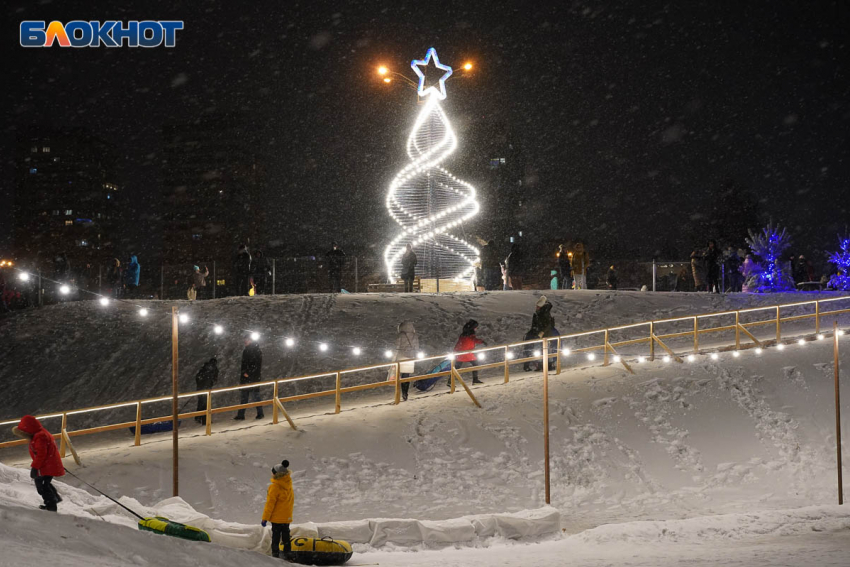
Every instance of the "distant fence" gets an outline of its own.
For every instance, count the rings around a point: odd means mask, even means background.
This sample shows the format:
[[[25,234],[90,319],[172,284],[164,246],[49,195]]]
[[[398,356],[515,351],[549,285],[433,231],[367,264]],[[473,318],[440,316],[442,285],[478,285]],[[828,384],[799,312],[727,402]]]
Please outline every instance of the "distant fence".
[[[781,345],[784,327],[796,324],[795,334],[805,336],[815,333],[815,340],[822,338],[821,327],[825,320],[837,321],[839,315],[850,313],[850,306],[841,309],[825,310],[839,302],[850,304],[850,295],[832,298],[661,319],[568,334],[557,337],[492,346],[471,351],[478,359],[478,366],[457,368],[453,354],[444,354],[409,360],[420,366],[450,360],[449,368],[433,374],[418,374],[404,379],[387,380],[387,372],[393,367],[398,378],[402,361],[350,368],[311,375],[283,378],[251,384],[178,394],[179,398],[188,401],[202,397],[206,398],[206,410],[179,412],[179,419],[206,417],[206,435],[212,435],[213,415],[263,406],[271,406],[273,424],[283,418],[294,430],[297,426],[283,405],[304,400],[333,397],[334,413],[340,413],[344,395],[378,388],[393,389],[394,404],[400,401],[400,384],[427,378],[448,378],[452,394],[460,384],[475,405],[480,405],[462,375],[473,371],[502,370],[504,383],[509,383],[512,367],[518,364],[555,362],[555,374],[560,374],[565,361],[576,360],[575,355],[584,353],[586,362],[594,362],[599,356],[601,365],[620,364],[633,374],[632,364],[654,359],[659,349],[666,362],[683,362],[681,355],[703,352],[708,349],[714,352]],[[37,416],[51,425],[47,426],[59,440],[61,452],[64,457],[71,438],[135,427],[134,445],[140,445],[141,426],[173,419],[170,412],[153,417],[144,417],[146,407],[169,404],[173,396],[160,396],[79,409],[63,410]],[[224,393],[258,387],[261,391],[261,400],[242,404],[226,404],[221,401]],[[109,423],[95,427],[71,429],[70,421],[75,415],[105,413]],[[315,391],[304,393],[286,392],[292,385],[306,381],[313,383]],[[0,442],[0,449],[26,444],[25,440]],[[799,323],[814,319],[814,327],[799,328]],[[357,375],[370,381],[348,385]],[[18,425],[17,419],[0,422],[0,426]],[[758,318],[766,312],[770,316]]]

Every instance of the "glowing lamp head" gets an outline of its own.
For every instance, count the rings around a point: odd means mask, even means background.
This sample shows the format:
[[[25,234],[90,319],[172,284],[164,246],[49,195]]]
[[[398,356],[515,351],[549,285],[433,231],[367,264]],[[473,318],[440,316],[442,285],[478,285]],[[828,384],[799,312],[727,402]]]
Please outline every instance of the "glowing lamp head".
[[[596,356],[594,353],[588,353],[587,356],[587,360],[591,361],[595,360]]]
[[[687,361],[690,362],[694,362],[696,359],[696,357],[692,354],[687,356]]]
[[[712,353],[710,356],[711,359],[714,360],[718,360],[719,358],[719,354],[717,353]]]
[[[216,335],[219,335],[223,334],[224,330],[222,326],[220,325],[215,325],[213,330]]]
[[[29,275],[28,273],[24,272],[23,272],[19,275],[19,279],[23,281],[28,281],[30,276]]]
[[[250,336],[251,340],[255,342],[259,340],[260,338],[260,334],[257,332],[251,332]]]
[[[541,350],[534,350],[533,353],[534,356],[537,357],[542,355]]]
[[[644,363],[646,360],[647,359],[643,356],[639,356],[637,360],[638,363]]]
[[[70,288],[68,285],[64,284],[60,286],[59,290],[61,294],[66,295],[70,293]]]
[[[183,313],[181,313],[178,318],[180,323],[186,323],[189,321],[189,317],[187,314]]]
[[[740,357],[740,352],[738,351],[734,351],[732,354],[732,356],[736,358]]]
[[[417,359],[422,359],[425,357],[425,353],[421,351],[419,351],[416,356]]]
[[[513,352],[510,351],[506,353],[506,359],[510,360],[514,359],[514,355],[515,356]]]
[[[841,329],[836,333],[840,336],[843,336],[845,333],[846,332],[842,329]]]
[[[817,340],[824,340],[825,336],[822,334],[818,334],[817,336]]]
[[[615,363],[619,363],[621,362],[621,358],[619,355],[615,355],[613,358],[613,360]]]
[[[565,356],[569,356],[571,351],[570,350],[569,348],[564,348],[562,351],[563,355]]]
[[[759,347],[755,349],[755,353],[758,355],[761,355],[763,351],[764,350],[760,347]]]
[[[486,354],[484,353],[478,353],[477,358],[482,361],[486,359]]]
[[[663,358],[663,362],[666,363],[667,363],[671,362],[671,358],[669,355],[665,355]]]
[[[149,314],[148,309],[144,308],[141,308],[138,313],[141,317],[145,317]]]
[[[352,354],[356,356],[358,356],[360,355],[362,351],[360,347],[353,347],[352,350]]]
[[[388,77],[384,77],[386,78],[383,78],[383,82],[388,84],[392,82],[392,79]]]
[[[471,62],[468,62],[463,65],[463,69],[467,71],[470,71],[473,67],[473,66]]]
[[[784,344],[780,343],[776,345],[776,349],[780,351],[784,350],[785,346]]]
[[[386,350],[384,354],[387,359],[388,357],[388,359],[393,357],[393,352],[390,350]]]
[[[99,299],[99,303],[103,306],[107,306],[109,303],[109,299],[105,297],[103,297]]]
[[[389,71],[387,67],[385,66],[379,66],[377,70],[378,74],[382,76],[386,75]]]
[[[320,343],[319,346],[319,350],[323,352],[325,352],[327,351],[329,347],[328,347],[327,343]]]
[[[798,345],[803,346],[805,345],[806,341],[803,339],[799,339],[798,341]]]
[[[286,347],[291,348],[295,345],[295,340],[292,338],[290,337],[285,339],[284,343]]]

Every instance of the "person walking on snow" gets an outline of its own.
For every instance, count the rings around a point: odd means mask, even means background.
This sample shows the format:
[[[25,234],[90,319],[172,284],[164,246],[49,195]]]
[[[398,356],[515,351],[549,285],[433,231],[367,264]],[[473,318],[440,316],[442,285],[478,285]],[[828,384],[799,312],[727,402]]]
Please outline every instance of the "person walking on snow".
[[[251,277],[251,268],[252,258],[245,244],[240,244],[234,264],[234,269],[236,276],[236,293],[240,296],[248,296],[251,285],[250,283]]]
[[[572,282],[572,268],[568,251],[566,247],[560,243],[557,255],[558,260],[559,280],[559,289],[570,289]]]
[[[245,347],[243,351],[241,363],[240,380],[240,385],[250,384],[261,380],[262,358],[262,352],[258,343],[249,338],[245,340]],[[252,397],[255,401],[259,401],[259,394],[260,388],[256,387],[240,389],[241,404],[247,404]],[[233,420],[245,420],[245,408],[239,410]],[[257,412],[256,419],[262,419],[264,416],[263,406],[257,406]]]
[[[545,295],[540,297],[536,303],[535,310],[532,319],[531,329],[526,335],[524,340],[533,340],[557,336],[558,332],[555,328],[555,322],[554,318],[551,314],[552,305]],[[542,367],[541,363],[532,362],[524,364],[524,370],[527,371],[534,369],[541,371]],[[527,344],[524,348],[524,357],[531,357],[534,344]],[[554,369],[555,364],[550,358],[548,363],[550,371]]]
[[[417,264],[417,257],[410,242],[406,246],[406,250],[401,259],[402,265],[402,271],[401,276],[404,282],[404,292],[413,292],[413,284],[415,277],[415,268]]]
[[[720,293],[721,289],[720,276],[722,256],[715,240],[708,240],[707,248],[704,254],[704,260],[706,268],[707,283],[707,292]]]
[[[583,289],[587,289],[587,272],[590,261],[589,255],[586,251],[583,242],[578,242],[575,246],[575,251],[571,262],[576,290]]]
[[[474,320],[469,320],[464,326],[462,332],[453,349],[454,353],[474,350],[479,345],[485,345],[484,341],[476,337],[475,333],[478,326],[478,322]],[[477,355],[471,354],[463,354],[455,355],[456,364],[454,368],[460,368],[466,363],[473,367],[477,366]],[[477,370],[472,372],[473,380],[473,384],[479,384],[483,383],[479,379]],[[450,377],[446,384],[451,385]]]
[[[394,361],[407,360],[399,365],[400,378],[408,378],[414,373],[415,359],[419,349],[419,339],[412,322],[405,321],[398,325]],[[403,401],[407,401],[410,382],[400,383],[401,392]]]
[[[346,256],[343,250],[339,246],[335,240],[332,244],[332,249],[325,254],[328,262],[328,272],[331,290],[331,293],[341,293],[341,282],[342,270],[345,264]]]
[[[211,390],[217,382],[219,371],[216,357],[213,357],[206,363],[202,367],[195,376],[197,390]],[[197,411],[207,411],[207,395],[198,396]],[[196,416],[195,420],[202,425],[206,425],[206,416]]]
[[[127,293],[130,298],[136,297],[136,295],[140,280],[140,265],[138,262],[137,256],[133,254],[129,258],[129,262],[124,273],[124,277]]]
[[[289,469],[289,461],[284,459],[279,465],[275,465],[272,469],[272,476],[267,492],[267,497],[262,516],[261,524],[264,529],[271,522],[271,555],[276,558],[280,558],[280,543],[283,542],[283,558],[289,561],[291,550],[290,526],[292,522],[294,505],[294,495],[291,476]]]
[[[189,299],[202,299],[206,285],[206,278],[209,274],[209,269],[205,266],[204,272],[202,273],[199,266],[195,265],[193,267],[193,272],[190,277],[190,286]]]
[[[521,245],[517,242],[513,242],[510,252],[505,260],[506,270],[510,285],[512,290],[522,290],[523,286],[523,277],[525,273],[525,260]]]
[[[618,286],[618,277],[614,265],[611,265],[608,271],[606,282],[609,290],[617,290]]]
[[[30,476],[34,481],[37,492],[43,498],[44,504],[38,507],[44,510],[56,512],[58,503],[62,500],[52,482],[53,478],[64,476],[65,470],[57,447],[53,437],[34,416],[26,415],[20,421],[19,425],[13,428],[13,435],[29,440],[28,448],[32,459]]]

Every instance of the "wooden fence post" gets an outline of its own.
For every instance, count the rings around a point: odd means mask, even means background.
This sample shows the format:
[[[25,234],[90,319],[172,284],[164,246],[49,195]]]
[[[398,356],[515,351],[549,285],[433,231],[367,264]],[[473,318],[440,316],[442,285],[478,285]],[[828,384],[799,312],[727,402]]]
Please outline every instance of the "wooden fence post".
[[[212,415],[211,390],[208,390],[206,395],[207,395],[206,419],[205,434],[209,437],[211,433]]]
[[[698,353],[699,349],[699,338],[698,321],[698,317],[695,316],[694,319],[693,331],[694,337],[694,354]]]
[[[736,310],[735,315],[735,342],[736,350],[740,350],[740,314],[738,310]]]
[[[562,352],[561,345],[561,339],[558,335],[557,343],[557,347],[556,368],[556,375],[560,375],[561,371],[561,356]]]
[[[780,312],[780,308],[777,304],[776,309],[776,341],[778,344],[781,340],[781,327]]]
[[[603,366],[609,366],[609,351],[608,347],[609,343],[609,331],[607,328],[604,333],[604,345]]]
[[[509,352],[507,345],[504,350],[504,365],[505,363],[504,372],[504,383],[509,383],[509,356],[508,358]]]
[[[396,379],[394,397],[394,404],[397,405],[400,403],[401,382],[400,384],[401,377],[400,366],[400,362],[397,361],[395,364],[395,369]]]
[[[340,372],[336,372],[335,375],[336,379],[335,392],[335,413],[339,414],[341,410],[341,390],[340,392],[341,384],[341,376]]]
[[[273,424],[278,424],[278,409],[277,404],[273,403],[272,405],[273,413]],[[273,386],[273,396],[276,401],[279,397],[278,388],[278,382],[276,379]]]
[[[62,458],[66,458],[66,453],[67,445],[65,440],[65,436],[61,435],[61,432],[66,430],[67,426],[67,413],[63,413],[62,418],[60,434],[60,454]]]
[[[134,438],[134,446],[140,446],[141,432],[142,403],[139,401],[136,408],[136,422]]]
[[[650,320],[649,326],[650,324],[650,355],[649,360],[652,361],[654,360],[655,351],[654,328],[654,322]]]

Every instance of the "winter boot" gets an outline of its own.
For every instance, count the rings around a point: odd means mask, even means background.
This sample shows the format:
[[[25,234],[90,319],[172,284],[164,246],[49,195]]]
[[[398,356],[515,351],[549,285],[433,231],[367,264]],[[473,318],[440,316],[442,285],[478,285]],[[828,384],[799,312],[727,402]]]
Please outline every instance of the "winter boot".
[[[56,512],[58,511],[57,506],[54,502],[53,504],[45,505],[41,505],[38,507],[42,510]]]

